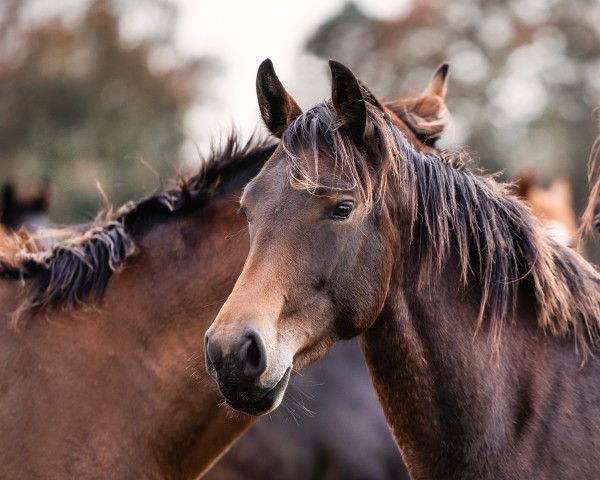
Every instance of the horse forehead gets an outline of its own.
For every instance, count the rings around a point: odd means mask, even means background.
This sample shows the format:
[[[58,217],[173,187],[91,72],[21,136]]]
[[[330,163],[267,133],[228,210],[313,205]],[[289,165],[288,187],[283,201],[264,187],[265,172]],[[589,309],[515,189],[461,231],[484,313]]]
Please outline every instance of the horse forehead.
[[[259,174],[245,187],[242,199],[242,203],[252,203],[263,204],[266,202],[278,202],[282,200],[287,186],[289,186],[289,167],[285,155],[274,155]]]

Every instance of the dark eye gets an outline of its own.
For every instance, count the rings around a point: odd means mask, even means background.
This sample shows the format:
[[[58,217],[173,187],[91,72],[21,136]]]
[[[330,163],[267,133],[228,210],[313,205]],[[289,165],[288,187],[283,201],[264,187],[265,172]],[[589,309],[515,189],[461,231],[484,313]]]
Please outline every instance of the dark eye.
[[[349,218],[354,208],[354,204],[349,201],[344,201],[337,205],[333,210],[329,218],[336,220],[345,220]]]
[[[244,206],[240,206],[238,209],[238,213],[244,215],[246,218],[248,222],[249,220],[246,208]]]

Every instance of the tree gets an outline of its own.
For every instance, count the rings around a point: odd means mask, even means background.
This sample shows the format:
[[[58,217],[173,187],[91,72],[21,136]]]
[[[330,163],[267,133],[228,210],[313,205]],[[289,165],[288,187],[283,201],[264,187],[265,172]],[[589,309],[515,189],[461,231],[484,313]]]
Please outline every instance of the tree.
[[[171,19],[157,36],[145,38],[134,43],[125,39],[121,33],[119,12],[110,0],[94,0],[74,24],[55,17],[40,25],[28,26],[23,19],[24,3],[18,0],[3,7],[13,20],[0,23],[0,40],[10,40],[0,51],[0,181],[10,176],[21,179],[44,175],[53,184],[55,193],[54,218],[69,221],[92,217],[101,203],[95,184],[96,178],[103,185],[113,202],[119,203],[138,195],[155,182],[151,174],[132,157],[139,155],[149,159],[167,176],[171,176],[185,135],[182,128],[184,113],[198,100],[201,90],[199,81],[212,72],[212,63],[204,57],[178,61],[175,67],[156,60],[165,57],[177,58],[172,39],[173,8],[167,2],[159,5],[165,9],[163,18]]]
[[[447,138],[450,145],[468,145],[478,152],[485,167],[494,170],[505,169],[509,179],[522,164],[533,165],[544,180],[560,173],[566,173],[575,181],[578,207],[587,199],[585,170],[590,148],[598,132],[591,113],[598,105],[600,62],[600,4],[591,0],[576,2],[559,1],[511,0],[416,0],[404,14],[392,20],[379,20],[368,16],[351,3],[320,27],[306,44],[307,50],[323,58],[336,58],[345,63],[377,93],[393,96],[420,91],[437,65],[447,59],[451,64],[451,81],[447,101],[454,120],[454,135]]]

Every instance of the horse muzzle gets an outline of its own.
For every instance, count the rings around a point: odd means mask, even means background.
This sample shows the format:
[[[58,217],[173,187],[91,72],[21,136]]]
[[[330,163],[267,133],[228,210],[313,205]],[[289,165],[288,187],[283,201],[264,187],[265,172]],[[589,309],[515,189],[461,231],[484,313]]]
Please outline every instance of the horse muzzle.
[[[287,387],[291,371],[291,366],[286,369],[283,375],[272,381],[262,378],[267,368],[267,355],[263,340],[258,332],[254,328],[249,328],[232,347],[227,349],[227,354],[213,338],[210,331],[205,335],[205,359],[207,371],[215,380],[228,405],[233,409],[254,415],[262,415],[274,409],[279,405]]]

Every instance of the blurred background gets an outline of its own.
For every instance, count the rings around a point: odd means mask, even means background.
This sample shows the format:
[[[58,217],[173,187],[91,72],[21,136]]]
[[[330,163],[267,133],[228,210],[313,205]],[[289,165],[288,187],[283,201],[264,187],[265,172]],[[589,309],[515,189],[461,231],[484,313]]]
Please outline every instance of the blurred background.
[[[500,172],[509,180],[522,165],[534,166],[542,186],[558,174],[569,176],[575,187],[575,207],[580,211],[587,197],[586,163],[598,130],[594,111],[600,103],[600,3],[595,0],[418,0],[304,1],[295,3],[272,0],[237,1],[169,0],[3,0],[0,4],[0,184],[12,180],[20,189],[43,177],[52,187],[50,218],[62,224],[90,220],[103,204],[95,182],[99,181],[114,205],[150,192],[157,186],[156,178],[138,159],[143,158],[166,178],[194,168],[213,140],[218,142],[235,125],[246,139],[255,131],[262,132],[254,91],[255,71],[263,58],[271,58],[284,85],[304,108],[329,96],[328,58],[336,58],[350,67],[378,96],[390,98],[421,92],[438,63],[449,60],[451,71],[447,100],[453,121],[441,144],[446,147],[467,146],[474,150],[486,169]]]

